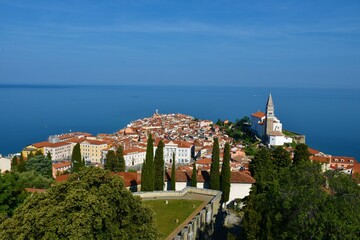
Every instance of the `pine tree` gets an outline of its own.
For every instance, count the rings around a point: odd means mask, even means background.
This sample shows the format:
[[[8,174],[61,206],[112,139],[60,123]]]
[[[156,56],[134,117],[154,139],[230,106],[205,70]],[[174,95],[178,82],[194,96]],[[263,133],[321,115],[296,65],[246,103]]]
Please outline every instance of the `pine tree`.
[[[175,159],[175,152],[173,152],[172,168],[171,177],[171,190],[174,190],[175,192],[176,188],[176,174]]]
[[[142,171],[142,181],[141,190],[144,191],[153,191],[154,189],[154,162],[153,143],[152,136],[150,133],[147,142],[146,158],[143,164]]]
[[[116,163],[114,171],[117,172],[125,172],[126,167],[125,160],[123,154],[123,148],[120,144],[116,152],[117,163]]]
[[[214,141],[212,153],[212,159],[210,173],[210,189],[216,190],[220,190],[220,181],[219,166],[220,152],[219,147],[218,138],[214,138]]]
[[[71,161],[72,161],[72,172],[78,172],[81,166],[82,157],[81,156],[80,144],[78,142],[74,147],[73,149]]]
[[[155,190],[161,190],[161,192],[164,188],[164,153],[163,155],[164,144],[162,140],[160,140],[158,144],[158,146],[156,150],[154,160],[155,170],[154,189]]]
[[[226,143],[225,145],[224,152],[222,168],[221,173],[221,186],[222,196],[222,200],[225,204],[228,200],[229,202],[230,186],[231,175],[230,166],[230,161],[231,157],[230,152],[230,147],[229,143]]]
[[[13,171],[17,170],[18,166],[18,158],[19,157],[15,156],[12,158],[11,165],[11,170]]]
[[[19,172],[24,172],[26,171],[25,162],[22,152],[19,159],[19,162],[17,168]]]
[[[196,162],[194,162],[193,165],[193,167],[191,179],[191,187],[197,187],[197,175]]]

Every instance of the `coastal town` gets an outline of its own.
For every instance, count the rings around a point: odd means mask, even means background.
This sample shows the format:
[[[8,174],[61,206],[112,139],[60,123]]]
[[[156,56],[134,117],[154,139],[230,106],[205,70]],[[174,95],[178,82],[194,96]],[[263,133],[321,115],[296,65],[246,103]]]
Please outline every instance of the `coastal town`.
[[[122,178],[124,187],[135,196],[139,196],[144,201],[160,199],[165,199],[165,204],[174,199],[201,200],[203,205],[195,210],[191,210],[187,219],[180,222],[175,218],[175,226],[168,225],[169,231],[164,236],[168,239],[192,239],[199,238],[203,239],[218,233],[219,237],[234,226],[228,223],[234,221],[238,225],[240,220],[239,214],[227,210],[231,209],[239,211],[246,206],[250,194],[254,194],[253,187],[257,182],[253,166],[267,160],[260,157],[256,160],[257,155],[252,154],[251,148],[256,148],[260,152],[265,149],[275,152],[280,149],[286,153],[280,158],[292,160],[294,165],[298,165],[295,158],[299,151],[298,146],[305,146],[306,158],[312,162],[316,162],[323,172],[330,170],[334,172],[340,172],[357,180],[360,172],[360,165],[354,157],[342,156],[334,156],[309,147],[305,143],[305,136],[291,131],[284,130],[281,122],[276,116],[272,95],[269,93],[264,112],[255,112],[234,124],[227,120],[214,122],[210,120],[199,119],[183,114],[160,114],[157,109],[151,117],[136,120],[131,122],[125,127],[112,134],[101,133],[96,136],[85,132],[72,132],[51,136],[45,141],[30,144],[24,147],[20,153],[11,155],[7,158],[0,158],[1,170],[3,174],[20,171],[20,161],[31,162],[38,161],[39,171],[43,171],[47,160],[53,169],[50,174],[54,180],[49,181],[66,183],[71,181],[71,175],[79,172],[77,165],[81,162],[86,167],[81,170],[91,172],[95,169],[107,169],[112,160],[111,156],[123,158],[124,168],[120,171],[112,170],[112,175],[116,175]],[[158,148],[162,151],[162,169],[157,174],[162,175],[160,187],[155,188],[155,180],[151,190],[147,189],[149,178],[145,173],[148,162],[148,156],[154,156],[151,161],[155,162],[158,155]],[[214,188],[213,166],[218,160],[218,175],[221,168],[221,179],[228,170],[228,190],[222,185]],[[47,188],[26,187],[25,191],[30,194],[46,192]],[[234,128],[241,126],[243,130],[234,134]],[[224,222],[221,227],[216,227],[216,221]],[[78,153],[79,163],[73,160]],[[117,156],[119,149],[122,156]],[[289,162],[282,166],[287,167]]]
[[[193,162],[195,162],[198,173],[198,181],[205,189],[208,185],[214,138],[218,139],[220,150],[220,163],[222,162],[225,143],[229,143],[231,147],[231,167],[232,195],[230,201],[247,196],[254,180],[249,171],[249,164],[254,157],[245,153],[246,144],[241,141],[236,141],[225,133],[220,126],[210,120],[202,120],[183,114],[160,114],[157,109],[152,116],[130,122],[127,126],[112,134],[101,133],[96,136],[85,132],[73,132],[50,136],[47,140],[27,145],[16,156],[21,156],[26,160],[31,155],[40,152],[45,156],[50,154],[52,162],[53,176],[58,182],[64,179],[63,173],[69,173],[72,166],[71,158],[74,146],[80,144],[81,155],[88,166],[92,165],[103,169],[107,154],[111,150],[116,151],[118,147],[122,146],[127,171],[137,171],[137,174],[124,174],[126,182],[133,182],[136,186],[136,191],[141,190],[141,168],[145,158],[148,135],[152,134],[154,141],[154,153],[160,140],[164,141],[164,157],[167,181],[170,182],[170,171],[173,155],[175,153],[177,189],[182,189],[189,184]],[[252,113],[249,119],[249,127],[261,144],[270,147],[282,146],[293,155],[294,148],[290,144],[295,141],[305,143],[305,137],[284,131],[280,120],[276,118],[273,100],[270,93],[264,111]],[[359,164],[354,157],[344,156],[336,156],[324,153],[319,150],[308,148],[311,155],[311,160],[322,164],[323,170],[338,170],[348,174],[354,174],[359,172]],[[2,172],[11,170],[11,155],[7,158],[0,158]],[[226,124],[230,121],[226,120],[222,123]]]

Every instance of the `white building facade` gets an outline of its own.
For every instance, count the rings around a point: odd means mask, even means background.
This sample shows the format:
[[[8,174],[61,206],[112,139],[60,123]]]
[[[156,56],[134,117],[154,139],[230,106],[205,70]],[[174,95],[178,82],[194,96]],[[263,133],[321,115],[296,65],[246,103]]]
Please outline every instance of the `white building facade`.
[[[52,162],[53,161],[58,161],[67,160],[71,159],[73,148],[74,145],[70,143],[64,142],[58,142],[56,143],[51,143],[45,146],[44,149],[44,153],[46,156],[49,152],[51,155]]]
[[[191,152],[192,144],[189,143],[184,141],[173,141],[165,140],[164,143],[164,159],[165,163],[172,163],[173,157],[173,153],[175,153],[175,160],[177,164],[187,164],[191,162]],[[154,145],[154,155],[157,148],[157,144],[155,147]]]
[[[143,163],[146,156],[146,151],[145,149],[135,148],[129,148],[131,149],[124,150],[123,153],[124,158],[126,166],[131,166],[141,164]]]

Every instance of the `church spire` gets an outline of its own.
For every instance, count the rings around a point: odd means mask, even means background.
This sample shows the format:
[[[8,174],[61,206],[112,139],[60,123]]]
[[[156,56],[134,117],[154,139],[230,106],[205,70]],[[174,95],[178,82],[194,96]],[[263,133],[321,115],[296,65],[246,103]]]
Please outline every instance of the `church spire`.
[[[271,93],[270,91],[268,98],[267,104],[267,108],[271,107],[275,107],[274,106]]]
[[[274,117],[274,106],[271,93],[269,93],[269,94],[266,107],[266,115],[269,117]]]

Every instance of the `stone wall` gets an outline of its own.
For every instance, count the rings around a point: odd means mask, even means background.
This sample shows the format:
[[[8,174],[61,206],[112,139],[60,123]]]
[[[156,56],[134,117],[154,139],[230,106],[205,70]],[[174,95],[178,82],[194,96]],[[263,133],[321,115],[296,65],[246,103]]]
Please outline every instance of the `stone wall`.
[[[180,191],[164,191],[144,192],[132,193],[136,196],[139,196],[143,199],[172,199],[181,198],[188,194],[193,194],[211,196],[210,200],[203,208],[199,210],[193,218],[184,221],[188,221],[181,224],[185,224],[183,228],[175,235],[170,235],[165,239],[190,240],[199,238],[203,239],[207,237],[212,235],[214,231],[214,227],[218,214],[221,209],[221,196],[222,192],[214,190],[206,189],[202,189],[190,187],[186,187],[186,188]]]

